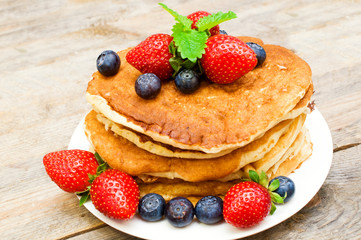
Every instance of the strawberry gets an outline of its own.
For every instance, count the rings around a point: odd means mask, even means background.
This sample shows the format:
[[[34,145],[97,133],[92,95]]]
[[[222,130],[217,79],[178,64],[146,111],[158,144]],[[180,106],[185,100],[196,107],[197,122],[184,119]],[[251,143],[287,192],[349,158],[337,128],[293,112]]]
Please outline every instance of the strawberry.
[[[139,202],[139,190],[138,186],[133,178],[129,175],[121,171],[113,169],[107,169],[98,176],[94,180],[90,189],[90,195],[92,202],[96,209],[105,215],[112,218],[118,219],[122,219],[126,220],[132,218],[136,212],[137,207]]]
[[[45,155],[43,159],[43,163],[45,167],[46,172],[55,183],[62,189],[67,192],[71,192],[71,193],[84,191],[90,185],[89,178],[88,174],[96,174],[98,163],[93,153],[87,151],[81,150],[61,150],[63,151],[52,152]]]
[[[223,84],[231,83],[235,81],[253,69],[257,64],[257,59],[255,53],[242,41],[235,37],[228,35],[219,34],[209,38],[206,43],[207,47],[205,50],[205,52],[200,60],[202,66],[207,76],[211,81],[216,83]]]
[[[193,21],[193,23],[191,27],[192,29],[196,29],[196,24],[198,21],[200,19],[206,16],[211,15],[209,12],[203,11],[199,11],[192,13],[187,16],[187,18]],[[220,33],[220,30],[219,25],[217,25],[215,26],[209,30],[209,31],[211,35],[212,36],[216,35]]]
[[[246,228],[255,225],[261,221],[267,216],[270,211],[271,207],[271,198],[266,188],[254,182],[246,181],[248,182],[242,182],[233,186],[227,193],[224,200],[223,213],[225,221],[231,224],[236,227]]]
[[[173,73],[173,69],[168,60],[173,57],[169,50],[169,44],[174,38],[167,34],[154,34],[145,39],[145,40],[129,51],[126,55],[126,60],[134,67],[143,73],[152,73],[162,80],[167,79],[171,77]]]
[[[274,192],[279,186],[279,180],[274,180],[270,185],[268,182],[268,178],[264,172],[259,175],[254,171],[250,169],[249,174],[251,180],[239,183],[230,188],[224,199],[223,214],[225,221],[236,227],[245,228],[253,226],[262,221],[269,213],[272,215],[276,209],[274,203],[279,204],[283,204],[285,198]]]

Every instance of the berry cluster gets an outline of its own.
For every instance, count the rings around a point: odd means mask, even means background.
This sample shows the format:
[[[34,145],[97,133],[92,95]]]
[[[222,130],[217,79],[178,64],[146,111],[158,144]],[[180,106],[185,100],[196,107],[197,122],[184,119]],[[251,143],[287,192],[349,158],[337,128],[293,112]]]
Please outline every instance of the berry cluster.
[[[158,221],[165,217],[174,227],[184,227],[190,224],[195,217],[203,224],[214,224],[224,220],[228,223],[241,228],[251,227],[264,219],[268,214],[272,214],[275,210],[274,203],[285,203],[293,196],[295,188],[293,181],[289,178],[281,176],[275,178],[269,183],[264,172],[260,176],[252,170],[249,174],[251,179],[234,185],[227,193],[224,200],[216,196],[206,196],[200,199],[195,206],[185,197],[175,197],[167,203],[161,195],[154,193],[147,194],[139,200],[139,189],[137,184],[131,176],[121,171],[109,168],[99,155],[82,150],[63,150],[46,154],[42,160],[49,177],[62,189],[67,192],[76,193],[81,196],[80,201],[80,206],[90,197],[94,207],[106,216],[117,219],[130,219],[135,215],[137,210],[141,218],[147,221]]]
[[[135,86],[135,90],[138,95],[145,99],[153,99],[159,94],[163,80],[175,79],[175,85],[183,94],[190,94],[196,91],[200,87],[202,79],[207,79],[214,83],[223,84],[228,84],[235,81],[256,67],[262,65],[266,58],[266,54],[262,46],[252,42],[246,43],[236,37],[228,35],[224,30],[220,30],[219,24],[230,19],[236,18],[236,14],[230,11],[226,13],[220,12],[213,14],[203,11],[198,11],[184,17],[165,5],[160,3],[162,7],[175,17],[176,23],[173,27],[173,31],[172,35],[164,34],[155,34],[150,36],[128,52],[125,60],[142,73],[136,81]],[[120,61],[114,52],[108,50],[102,53],[99,57],[97,63],[99,72],[106,76],[113,76],[119,69],[119,65]]]

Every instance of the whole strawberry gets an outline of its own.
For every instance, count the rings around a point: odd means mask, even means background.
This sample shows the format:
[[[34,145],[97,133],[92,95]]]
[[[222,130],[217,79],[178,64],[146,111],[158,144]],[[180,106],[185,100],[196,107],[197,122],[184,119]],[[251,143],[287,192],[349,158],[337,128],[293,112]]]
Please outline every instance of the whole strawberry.
[[[92,202],[96,209],[105,215],[112,218],[118,219],[122,219],[126,220],[132,218],[136,212],[138,206],[139,200],[139,190],[138,186],[133,178],[129,175],[121,171],[113,169],[107,169],[102,173],[94,180],[90,189],[90,195]]]
[[[226,222],[231,224],[236,227],[245,228],[253,226],[257,224],[261,221],[267,216],[270,211],[271,207],[271,198],[266,188],[257,183],[248,181],[246,182],[242,182],[233,186],[227,193],[224,200],[223,212],[224,218]]]
[[[162,80],[169,79],[172,75],[174,71],[168,60],[173,57],[169,50],[169,45],[173,38],[167,34],[154,34],[145,39],[145,40],[129,51],[126,56],[126,60],[134,67],[143,73],[152,73]]]
[[[50,177],[59,187],[65,191],[71,193],[85,191],[90,184],[88,174],[96,174],[98,163],[93,153],[87,151],[81,150],[61,150],[63,151],[52,152],[45,155],[43,159],[43,163],[45,167],[46,172]]]
[[[205,53],[200,60],[203,68],[207,76],[211,81],[216,83],[223,84],[231,83],[235,81],[253,69],[257,64],[257,59],[255,53],[242,41],[235,37],[229,35],[219,34],[209,38],[206,43],[207,47],[205,50]]]
[[[200,19],[206,16],[211,15],[211,13],[204,11],[198,11],[188,15],[187,18],[193,21],[193,24],[191,25],[192,29],[196,29],[196,24],[198,21]],[[210,29],[209,31],[211,35],[211,36],[216,35],[220,33],[220,30],[219,25],[216,25],[216,26]]]

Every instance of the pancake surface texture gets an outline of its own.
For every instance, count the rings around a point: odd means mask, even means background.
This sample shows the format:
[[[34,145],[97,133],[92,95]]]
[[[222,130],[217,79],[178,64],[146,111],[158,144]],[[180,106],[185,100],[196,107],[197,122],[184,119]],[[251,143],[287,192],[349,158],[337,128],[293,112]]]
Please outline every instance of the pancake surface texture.
[[[97,72],[93,74],[93,79],[89,82],[86,97],[96,111],[101,112],[105,117],[114,122],[146,135],[159,142],[183,149],[202,151],[206,153],[215,153],[244,146],[261,136],[267,131],[284,119],[284,116],[296,106],[312,86],[311,71],[307,63],[297,56],[291,51],[279,46],[271,45],[263,45],[267,55],[266,60],[262,66],[254,69],[233,83],[225,85],[214,84],[203,80],[200,88],[190,96],[181,93],[176,87],[173,81],[163,81],[161,92],[155,99],[149,100],[142,99],[135,93],[134,86],[135,81],[141,73],[133,67],[126,61],[125,56],[129,49],[119,52],[122,64],[118,74],[112,77],[105,77]]]

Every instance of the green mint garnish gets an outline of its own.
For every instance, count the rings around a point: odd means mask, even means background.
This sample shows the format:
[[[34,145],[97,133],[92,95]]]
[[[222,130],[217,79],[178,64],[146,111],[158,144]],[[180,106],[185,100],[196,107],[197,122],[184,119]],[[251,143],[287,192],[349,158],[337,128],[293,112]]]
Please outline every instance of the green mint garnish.
[[[193,29],[191,28],[193,21],[171,9],[163,3],[158,3],[174,17],[176,22],[173,26],[172,30],[172,34],[173,40],[169,48],[174,57],[170,61],[171,65],[175,71],[174,75],[183,68],[191,69],[197,66],[197,60],[200,59],[205,52],[206,44],[207,40],[210,36],[209,30],[213,27],[223,22],[237,17],[235,13],[231,11],[224,13],[220,12],[202,18],[196,23],[197,28]]]
[[[203,31],[208,30],[221,23],[232,19],[237,18],[237,16],[234,12],[230,11],[226,13],[220,12],[218,12],[214,14],[206,16],[198,20],[197,24],[196,25],[198,29],[198,31]]]

